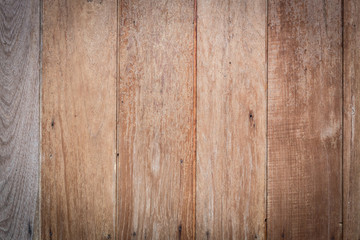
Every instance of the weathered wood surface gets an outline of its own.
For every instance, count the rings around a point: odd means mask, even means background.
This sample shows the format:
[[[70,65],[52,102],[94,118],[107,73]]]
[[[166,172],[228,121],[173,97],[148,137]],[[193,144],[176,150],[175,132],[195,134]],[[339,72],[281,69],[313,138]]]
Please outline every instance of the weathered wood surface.
[[[193,38],[194,2],[189,0],[174,0],[170,1],[160,0],[120,0],[119,5],[119,48],[118,137],[119,158],[118,171],[118,213],[117,230],[119,239],[190,239],[194,236],[193,185],[194,136],[193,115]]]
[[[344,2],[344,154],[343,167],[344,171],[343,182],[344,189],[343,204],[344,217],[343,221],[344,227],[344,240],[360,239],[360,116],[358,110],[360,103],[360,0],[348,0]]]
[[[0,1],[0,239],[31,239],[33,234],[35,214],[38,194],[39,166],[39,65],[39,53],[40,39],[39,35],[40,17],[39,0],[30,0],[28,1]]]
[[[342,184],[341,180],[342,142],[342,56],[341,0],[324,1],[320,0],[288,1],[280,1],[270,0],[268,11],[268,135],[268,204],[267,234],[268,239],[341,239],[342,231]]]
[[[197,55],[197,152],[196,235],[197,239],[265,239],[265,178],[266,156],[266,10],[266,0],[245,1],[235,1],[198,0]]]
[[[113,239],[115,234],[116,174],[115,162],[116,158],[116,57],[117,5],[115,0],[107,1],[98,0],[88,1],[52,0],[43,2],[43,77],[42,100],[42,122],[41,223],[41,229],[42,239]]]

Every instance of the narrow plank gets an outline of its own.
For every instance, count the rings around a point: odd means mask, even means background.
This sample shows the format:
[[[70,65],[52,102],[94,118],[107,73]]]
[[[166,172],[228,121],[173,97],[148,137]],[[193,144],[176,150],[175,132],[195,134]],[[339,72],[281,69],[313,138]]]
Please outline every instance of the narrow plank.
[[[43,79],[42,102],[42,165],[41,180],[42,184],[41,199],[41,231],[42,239],[113,239],[115,233],[116,147],[116,57],[117,5],[116,0],[107,1],[97,0],[80,1],[52,0],[43,2]]]
[[[266,156],[266,5],[266,0],[256,0],[252,1],[240,0],[219,1],[215,0],[198,0],[197,59],[197,159],[196,224],[196,235],[198,239],[265,239],[265,178]]]
[[[194,2],[190,0],[119,0],[119,58],[118,139],[119,158],[118,173],[118,221],[117,225],[118,239],[192,239],[194,234],[193,229],[193,161],[194,157],[193,96],[193,34]]]
[[[342,143],[342,56],[341,0],[302,0],[280,1],[270,0],[268,7],[268,186],[268,239],[341,239],[342,231],[342,183],[341,179]]]
[[[39,45],[40,38],[39,31],[40,21],[39,0],[31,0],[27,1],[0,1],[0,239],[31,239],[33,234],[35,216],[38,191],[39,169],[39,92]]]
[[[343,177],[344,194],[343,196],[344,226],[343,230],[344,239],[349,240],[356,239],[360,239],[360,155],[360,118],[357,112],[357,108],[360,104],[360,18],[359,14],[360,8],[360,0],[349,0],[344,2],[344,89],[344,144]]]

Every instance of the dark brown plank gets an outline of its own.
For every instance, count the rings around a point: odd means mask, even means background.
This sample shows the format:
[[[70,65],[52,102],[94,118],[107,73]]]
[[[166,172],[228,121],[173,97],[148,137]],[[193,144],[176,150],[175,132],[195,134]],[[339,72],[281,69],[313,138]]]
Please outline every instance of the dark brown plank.
[[[344,239],[349,240],[356,239],[360,239],[360,118],[356,108],[360,105],[360,0],[348,0],[344,2],[344,161],[343,184],[344,188],[343,205]]]
[[[243,0],[219,1],[215,0],[198,0],[197,55],[197,101],[197,181],[196,204],[196,233],[197,239],[265,239],[265,178],[266,156],[266,32],[266,0],[260,0],[249,1]]]
[[[39,31],[40,21],[39,0],[30,0],[28,1],[0,1],[0,239],[14,240],[31,239],[34,231],[34,223],[38,193],[39,169],[39,86],[39,45],[40,37]]]
[[[42,239],[113,239],[115,232],[115,208],[116,200],[115,189],[116,134],[116,58],[117,4],[115,0],[108,1],[98,0],[88,1],[52,0],[43,2],[43,74],[42,107],[42,164],[41,181],[42,185],[41,200],[41,231]]]
[[[342,231],[341,163],[342,159],[342,56],[341,0],[324,1],[320,0],[300,0],[280,1],[270,0],[268,7],[268,152],[268,239],[341,239]]]
[[[194,2],[190,0],[133,0],[119,0],[119,28],[120,32],[119,41],[119,76],[118,146],[119,150],[118,181],[118,221],[117,225],[118,239],[192,239],[194,234],[193,227],[193,162],[194,158],[193,95],[193,22]]]

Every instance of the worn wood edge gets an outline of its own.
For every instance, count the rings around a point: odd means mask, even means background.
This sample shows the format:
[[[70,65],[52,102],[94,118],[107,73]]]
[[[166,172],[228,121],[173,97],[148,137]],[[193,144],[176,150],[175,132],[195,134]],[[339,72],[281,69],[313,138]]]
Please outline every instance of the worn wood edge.
[[[351,184],[351,177],[359,177],[358,175],[352,176],[351,168],[359,169],[359,164],[357,168],[353,163],[356,159],[356,148],[358,144],[353,140],[357,137],[356,131],[358,120],[356,114],[356,106],[359,100],[357,100],[359,92],[357,83],[355,82],[359,80],[358,72],[356,70],[357,65],[355,64],[359,57],[357,50],[359,43],[358,37],[359,29],[359,18],[355,16],[356,11],[360,5],[360,1],[356,0],[342,0],[343,7],[342,11],[343,15],[343,110],[343,177],[342,176],[343,184],[343,214],[342,218],[343,235],[343,239],[354,239],[360,238],[360,227],[356,228],[356,224],[350,221],[357,215],[353,211],[352,204],[360,204],[355,202],[356,197],[350,197],[351,193],[359,196],[359,193],[353,192],[354,184]]]
[[[38,181],[38,190],[36,200],[36,207],[34,219],[32,240],[40,240],[41,238],[41,147],[42,149],[41,141],[42,139],[41,134],[42,130],[41,125],[42,113],[41,109],[42,103],[42,4],[43,0],[39,0],[38,12],[39,14],[39,43],[38,70],[39,84],[38,86],[39,90],[39,94],[38,98],[39,103],[38,107],[39,113],[39,123],[38,121],[39,130],[38,137],[39,141],[38,152],[39,152],[38,159],[38,167],[39,171],[38,176],[39,174]]]

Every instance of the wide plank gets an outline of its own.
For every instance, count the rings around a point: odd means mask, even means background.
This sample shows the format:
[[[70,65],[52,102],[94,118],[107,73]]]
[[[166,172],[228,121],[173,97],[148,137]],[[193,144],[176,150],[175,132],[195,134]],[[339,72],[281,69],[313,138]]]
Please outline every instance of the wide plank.
[[[197,149],[196,200],[196,239],[265,239],[265,203],[266,131],[266,0],[231,0],[227,1],[207,0],[198,0],[197,43]]]
[[[41,182],[42,187],[41,196],[41,233],[42,239],[114,239],[115,235],[116,173],[115,163],[116,159],[116,57],[117,5],[116,0],[105,1],[101,0],[76,1],[66,0],[43,1],[43,77],[42,100],[42,161]]]
[[[118,198],[117,225],[118,239],[192,239],[194,234],[193,191],[194,132],[193,117],[193,92],[194,50],[193,38],[194,1],[188,0],[119,0],[119,75],[118,110],[118,147],[119,153],[118,176]]]
[[[15,240],[29,239],[33,238],[39,185],[39,144],[40,138],[39,115],[40,77],[39,73],[40,19],[40,0],[29,0],[27,1],[0,1],[0,239]]]
[[[342,233],[342,167],[342,35],[341,0],[286,0],[269,0],[268,11],[268,188],[267,231],[268,239],[325,239],[341,239]]]
[[[360,0],[346,0],[344,3],[344,85],[344,144],[343,177],[343,184],[344,188],[343,193],[343,205],[344,217],[343,222],[344,226],[343,230],[344,240],[360,239],[360,117],[357,108],[360,104],[360,14]]]

